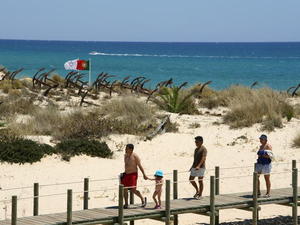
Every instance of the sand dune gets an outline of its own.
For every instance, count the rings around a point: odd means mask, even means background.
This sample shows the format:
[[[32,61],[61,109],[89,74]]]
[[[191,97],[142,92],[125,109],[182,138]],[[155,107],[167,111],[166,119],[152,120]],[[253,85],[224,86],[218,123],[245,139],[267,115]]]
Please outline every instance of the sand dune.
[[[58,156],[46,157],[40,163],[20,165],[11,165],[4,163],[0,165],[1,170],[0,213],[1,219],[10,218],[10,199],[12,195],[18,195],[20,199],[18,205],[18,216],[32,216],[32,199],[27,198],[32,196],[32,186],[34,182],[39,182],[41,186],[40,192],[41,196],[61,193],[62,195],[40,197],[40,214],[66,211],[66,190],[70,188],[74,190],[74,210],[82,209],[82,199],[83,179],[88,176],[91,180],[90,189],[95,191],[91,193],[90,207],[103,207],[117,204],[117,196],[118,174],[123,171],[123,152],[125,144],[130,143],[135,144],[135,152],[141,157],[146,173],[150,176],[158,169],[162,169],[166,174],[165,179],[172,179],[171,174],[173,169],[177,169],[179,173],[179,197],[190,197],[195,193],[188,181],[188,170],[191,166],[194,148],[194,136],[201,134],[204,138],[204,145],[208,148],[207,169],[205,184],[204,195],[209,195],[208,176],[213,174],[215,165],[221,167],[221,193],[251,191],[253,166],[256,159],[256,151],[259,145],[258,137],[261,133],[258,124],[252,127],[235,130],[230,128],[226,125],[213,125],[213,122],[219,121],[220,117],[208,115],[199,115],[195,116],[185,115],[179,116],[175,114],[170,116],[173,122],[179,123],[179,133],[167,133],[157,136],[151,141],[144,141],[142,138],[130,135],[112,135],[107,138],[107,142],[115,154],[113,159],[102,159],[83,156],[72,158],[70,162],[63,162]],[[292,140],[299,129],[300,120],[293,118],[289,123],[285,122],[284,127],[268,134],[270,142],[273,147],[276,158],[273,167],[272,188],[288,187],[291,183],[291,159],[300,160],[300,150],[291,147]],[[268,218],[281,215],[291,215],[291,209],[283,206],[269,205],[262,207],[261,218]],[[251,218],[251,213],[239,210],[223,210],[221,214],[221,221],[239,221]],[[182,224],[198,224],[207,223],[209,218],[192,214],[179,216]],[[154,188],[152,181],[146,181],[140,178],[138,182],[139,188],[149,199]],[[137,221],[136,224],[159,224],[161,223],[148,220]],[[49,143],[49,137],[32,137],[33,139]],[[5,190],[15,187],[29,187],[19,190]],[[195,123],[201,124],[199,128],[189,128]],[[71,184],[57,185],[50,185],[60,183],[70,183]],[[105,180],[110,177],[113,180]]]

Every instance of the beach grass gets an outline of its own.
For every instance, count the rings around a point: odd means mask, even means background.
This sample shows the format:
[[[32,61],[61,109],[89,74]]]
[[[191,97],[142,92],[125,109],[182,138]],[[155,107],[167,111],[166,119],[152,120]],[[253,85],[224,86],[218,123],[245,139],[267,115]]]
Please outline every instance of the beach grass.
[[[22,89],[24,87],[23,83],[19,80],[4,80],[0,82],[0,91],[1,89],[4,93],[8,93],[12,90],[17,89]]]
[[[1,118],[6,117],[4,118],[11,117],[12,117],[18,114],[32,114],[36,109],[37,111],[38,106],[34,105],[33,100],[29,98],[26,98],[20,97],[20,93],[15,93],[11,95],[8,96],[10,97],[4,98],[2,97],[0,100],[2,103],[0,107],[0,116]]]
[[[132,97],[128,97],[124,98],[116,99],[107,102],[100,108],[94,108],[89,110],[85,110],[81,108],[75,108],[64,113],[55,106],[48,106],[44,108],[35,108],[35,110],[31,112],[30,116],[25,122],[19,122],[11,118],[8,126],[13,132],[19,135],[50,135],[59,140],[89,137],[100,138],[113,133],[122,134],[130,134],[141,135],[145,134],[156,127],[157,123],[155,113],[155,107],[152,107],[139,100]]]
[[[292,146],[296,148],[300,148],[300,132],[298,132],[298,133],[294,139],[293,138],[293,142]]]
[[[221,115],[223,123],[227,124],[232,128],[250,127],[257,123],[261,124],[261,130],[272,131],[276,128],[282,128],[285,120],[289,121],[294,117],[300,116],[300,108],[287,102],[288,95],[268,88],[252,89],[248,87],[237,85],[218,91],[206,86],[201,93],[199,84],[189,88],[184,88],[184,85],[161,88],[154,96],[151,102],[146,103],[146,98],[140,96],[130,92],[126,94],[122,93],[111,96],[102,96],[103,92],[90,91],[94,95],[89,95],[87,101],[95,101],[96,105],[86,105],[80,108],[76,102],[80,101],[80,97],[74,88],[59,88],[54,90],[46,97],[42,95],[45,89],[31,89],[31,79],[26,78],[21,80],[7,81],[1,81],[2,89],[0,109],[0,116],[5,124],[6,132],[11,132],[12,136],[43,135],[49,135],[58,142],[65,139],[100,138],[113,134],[129,134],[143,136],[155,130],[165,112],[171,112],[177,114],[199,114],[199,109],[204,107],[210,109],[222,106],[227,108]],[[171,121],[166,132],[178,132],[178,126],[176,121]],[[57,83],[64,84],[63,78],[56,74],[50,78]],[[190,125],[191,129],[201,128],[200,123],[196,122]],[[26,80],[27,84],[23,85]]]
[[[53,74],[51,77],[52,80],[57,83],[61,85],[64,85],[65,83],[65,79],[58,74]]]
[[[249,127],[256,123],[263,123],[262,130],[267,130],[272,131],[276,127],[282,127],[282,118],[286,117],[289,121],[294,115],[294,111],[292,106],[286,102],[287,95],[275,91],[269,88],[252,89],[244,86],[233,86],[228,89],[223,90],[219,92],[209,92],[211,93],[202,97],[210,100],[200,100],[200,105],[204,105],[213,108],[219,106],[226,106],[230,109],[223,117],[223,121],[232,128]]]
[[[113,126],[115,131],[119,133],[137,134],[139,135],[144,134],[148,132],[157,126],[157,121],[156,117],[157,109],[149,104],[145,104],[145,102],[140,100],[136,97],[132,96],[128,96],[126,97],[122,97],[117,99],[113,99],[104,103],[99,110],[100,114],[104,115],[104,119],[105,118],[110,121],[115,121]]]

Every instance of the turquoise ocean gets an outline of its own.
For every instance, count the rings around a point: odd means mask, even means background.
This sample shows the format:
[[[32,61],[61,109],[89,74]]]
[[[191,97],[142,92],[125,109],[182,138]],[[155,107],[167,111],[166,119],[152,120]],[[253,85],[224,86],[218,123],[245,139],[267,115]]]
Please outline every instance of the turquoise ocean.
[[[136,77],[143,76],[151,80],[147,87],[154,87],[156,83],[171,78],[178,84],[187,81],[191,85],[201,82],[212,81],[211,87],[218,89],[223,89],[235,84],[250,85],[257,80],[261,86],[267,86],[279,90],[285,90],[300,83],[300,42],[282,43],[180,43],[138,42],[104,42],[82,41],[44,41],[22,40],[0,40],[0,64],[11,70],[24,68],[23,72],[16,77],[20,78],[26,76],[32,76],[39,68],[56,69],[55,73],[65,76],[67,72],[63,66],[66,61],[78,58],[87,60],[91,58],[92,66],[92,80],[100,73],[105,72],[114,75],[120,80],[126,76]],[[88,80],[88,74],[85,79]]]

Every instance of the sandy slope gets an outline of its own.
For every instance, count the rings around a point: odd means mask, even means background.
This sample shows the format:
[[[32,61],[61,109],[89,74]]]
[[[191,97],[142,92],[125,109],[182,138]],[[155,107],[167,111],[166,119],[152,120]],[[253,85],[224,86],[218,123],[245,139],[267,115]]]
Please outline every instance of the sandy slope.
[[[209,175],[214,173],[213,169],[217,165],[221,167],[221,177],[239,177],[235,178],[225,178],[221,180],[221,193],[250,191],[252,187],[252,178],[253,164],[256,159],[256,153],[259,143],[258,138],[261,133],[258,126],[236,130],[229,129],[227,125],[213,125],[212,123],[220,120],[220,117],[208,115],[196,116],[182,116],[172,115],[171,120],[180,124],[179,133],[167,133],[157,136],[151,141],[144,141],[138,137],[127,135],[113,135],[108,138],[108,144],[115,152],[114,159],[100,159],[83,156],[72,158],[70,162],[62,162],[59,157],[52,156],[32,165],[15,165],[1,164],[0,185],[3,190],[0,193],[0,215],[2,219],[10,216],[10,206],[9,202],[11,195],[15,194],[24,199],[19,201],[19,216],[27,216],[32,214],[32,200],[27,198],[32,196],[32,188],[18,190],[4,190],[12,187],[31,186],[34,182],[38,182],[42,185],[71,182],[78,182],[83,181],[84,177],[88,177],[92,180],[111,178],[114,180],[96,181],[90,183],[90,190],[100,190],[91,193],[90,207],[102,207],[117,204],[117,194],[118,174],[123,171],[123,150],[126,143],[133,143],[136,147],[135,152],[140,156],[147,174],[152,175],[156,169],[161,169],[167,174],[165,179],[171,179],[172,170],[176,169],[180,172],[179,197],[190,197],[195,193],[188,181],[188,170],[191,165],[194,148],[194,136],[201,134],[204,138],[204,144],[208,150],[207,168],[208,170],[205,182],[205,188],[204,195],[208,194],[209,189],[208,183]],[[272,175],[272,188],[287,187],[291,184],[291,159],[300,159],[300,149],[292,148],[291,144],[296,132],[300,130],[300,120],[292,119],[289,123],[285,122],[284,127],[268,134],[276,156],[276,161],[273,166],[274,173],[286,172]],[[75,183],[55,186],[41,186],[40,195],[46,195],[58,193],[64,194],[57,196],[45,196],[40,199],[40,213],[60,212],[66,210],[66,189],[71,188],[74,192],[74,209],[82,209],[82,183]],[[291,215],[291,209],[286,206],[263,206],[261,217],[266,218],[278,215]],[[221,212],[221,221],[242,220],[246,218],[251,218],[251,213],[239,210],[227,210]],[[208,222],[209,218],[192,214],[180,216],[181,224],[200,224]],[[150,199],[153,189],[153,182],[139,179],[139,189]],[[143,220],[135,224],[161,224],[158,222]],[[189,128],[193,123],[198,123],[202,126],[198,128]],[[36,138],[49,143],[49,137]],[[240,168],[228,169],[231,167],[238,167]],[[243,136],[247,138],[238,138]]]

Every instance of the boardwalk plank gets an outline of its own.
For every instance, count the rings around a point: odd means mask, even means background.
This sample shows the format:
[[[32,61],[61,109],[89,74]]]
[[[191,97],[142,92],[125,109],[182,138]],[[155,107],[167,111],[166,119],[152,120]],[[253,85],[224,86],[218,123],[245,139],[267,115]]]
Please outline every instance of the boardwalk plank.
[[[74,224],[105,223],[112,223],[117,221],[118,213],[118,207],[108,207],[106,208],[97,208],[85,210],[74,211],[72,215]],[[179,199],[171,201],[171,215],[192,212],[205,212],[209,210],[210,198],[206,196],[199,200],[191,198]],[[218,195],[215,198],[215,204],[217,209],[236,208],[242,208],[249,207],[252,202],[252,192],[244,192],[242,193],[238,193]],[[49,214],[32,217],[34,216],[18,218],[18,225],[61,225],[66,223],[67,213],[55,213],[53,214]],[[154,205],[152,202],[146,208],[142,208],[138,205],[132,205],[133,208],[124,210],[124,220],[127,221],[134,219],[153,218],[158,218],[164,215],[164,208],[165,202],[162,202],[162,209],[153,209]],[[273,204],[285,202],[291,202],[292,198],[292,189],[290,188],[272,189],[272,194],[270,198],[259,198],[258,201],[259,205],[266,204]],[[0,220],[0,225],[11,225],[10,220]],[[300,186],[298,189],[300,194]]]

